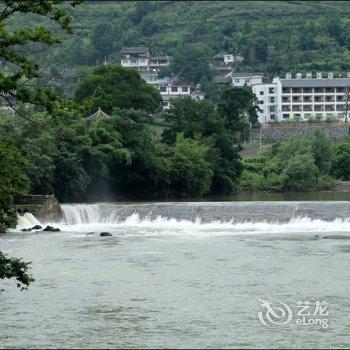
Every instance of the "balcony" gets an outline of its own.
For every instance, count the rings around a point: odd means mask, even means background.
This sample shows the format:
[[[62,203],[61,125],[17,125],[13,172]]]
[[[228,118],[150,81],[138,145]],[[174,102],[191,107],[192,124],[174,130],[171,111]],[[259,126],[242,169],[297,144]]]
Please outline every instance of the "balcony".
[[[334,105],[326,105],[325,107],[325,111],[334,111],[335,109]]]
[[[324,102],[324,96],[314,96],[314,102],[317,103]]]
[[[313,111],[313,106],[311,105],[304,105],[303,107],[303,111]]]
[[[326,95],[325,98],[325,102],[335,102],[335,97],[331,95]]]
[[[304,96],[303,97],[303,102],[308,103],[312,102],[313,100],[312,96],[306,95]]]
[[[314,88],[314,93],[324,93],[324,88],[322,88],[316,87],[318,88]]]
[[[296,111],[301,112],[302,110],[302,106],[300,105],[293,105],[292,107],[292,111]]]
[[[324,105],[314,105],[314,111],[323,111],[324,109]]]

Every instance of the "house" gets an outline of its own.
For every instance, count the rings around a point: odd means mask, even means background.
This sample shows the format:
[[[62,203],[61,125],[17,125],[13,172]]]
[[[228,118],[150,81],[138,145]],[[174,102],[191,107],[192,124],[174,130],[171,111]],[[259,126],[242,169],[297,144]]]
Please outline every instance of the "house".
[[[141,72],[149,70],[149,65],[150,53],[148,47],[123,47],[120,51],[118,55],[118,60],[123,67],[128,68],[132,68],[136,69]]]
[[[260,84],[264,81],[263,80],[264,77],[262,73],[237,73],[233,72],[228,75],[231,77],[232,81],[232,86],[242,87],[243,86],[251,86],[256,84]]]
[[[163,100],[163,105],[164,109],[170,108],[170,100],[174,98],[188,96],[198,99],[203,99],[204,96],[198,87],[194,88],[190,85],[179,82],[175,77],[169,77],[159,78],[159,71],[163,68],[169,66],[171,58],[168,56],[151,56],[148,48],[144,47],[124,47],[118,54],[120,64],[124,67],[136,69],[139,71],[140,75],[147,83],[152,85],[159,90]]]

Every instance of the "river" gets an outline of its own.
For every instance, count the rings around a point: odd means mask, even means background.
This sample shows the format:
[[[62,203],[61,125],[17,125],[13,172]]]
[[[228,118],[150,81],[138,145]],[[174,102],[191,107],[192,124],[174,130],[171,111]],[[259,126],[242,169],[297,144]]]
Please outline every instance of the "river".
[[[120,221],[109,209],[114,205],[63,205],[65,221],[55,224],[63,231],[52,233],[35,233],[13,230],[0,237],[1,250],[32,262],[32,272],[36,280],[27,291],[20,292],[13,281],[2,282],[0,313],[1,317],[0,348],[170,348],[350,348],[350,280],[349,271],[350,241],[345,239],[326,239],[322,237],[336,234],[350,237],[350,218],[339,218],[329,221],[306,217],[292,217],[287,221],[203,221],[150,216],[143,217],[135,213]],[[270,322],[272,316],[261,305],[265,302],[271,303],[273,310],[278,313],[278,307],[285,308],[287,319],[281,315]],[[306,323],[301,324],[299,301],[308,303]],[[111,232],[113,237],[99,237],[101,230]],[[282,207],[282,203],[274,203],[274,208]],[[317,309],[320,303],[325,307]],[[324,323],[315,324],[318,319]]]

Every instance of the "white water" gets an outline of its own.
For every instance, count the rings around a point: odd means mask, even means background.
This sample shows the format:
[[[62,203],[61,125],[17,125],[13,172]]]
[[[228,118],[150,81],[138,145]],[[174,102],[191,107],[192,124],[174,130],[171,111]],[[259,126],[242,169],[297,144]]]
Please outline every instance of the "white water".
[[[114,205],[108,205],[102,206],[98,204],[75,204],[73,205],[62,205],[64,222],[57,225],[63,231],[78,232],[82,233],[108,231],[117,233],[126,232],[133,235],[137,229],[137,235],[170,235],[191,236],[196,235],[200,236],[223,235],[290,233],[311,233],[315,234],[322,233],[350,233],[350,219],[336,219],[331,222],[306,218],[292,218],[288,223],[268,222],[242,222],[238,223],[233,221],[213,221],[209,223],[205,223],[198,219],[194,221],[184,220],[180,220],[159,216],[151,218],[150,216],[142,217],[137,213],[132,214],[124,220],[120,220],[116,214]]]
[[[28,212],[23,215],[24,216],[17,214],[17,229],[20,229],[31,228],[36,225],[41,225],[41,224],[37,219],[35,216]]]

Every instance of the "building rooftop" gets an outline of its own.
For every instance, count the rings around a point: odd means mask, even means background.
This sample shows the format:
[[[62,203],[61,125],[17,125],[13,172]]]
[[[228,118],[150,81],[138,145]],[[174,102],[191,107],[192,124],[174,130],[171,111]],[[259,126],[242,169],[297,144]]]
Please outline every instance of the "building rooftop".
[[[152,60],[169,60],[169,56],[153,56],[149,59]]]
[[[232,80],[231,77],[221,76],[215,76],[217,77],[213,77],[213,81],[218,84],[231,84]]]
[[[263,77],[263,73],[231,73],[232,77],[251,77],[256,76]]]
[[[89,116],[85,118],[85,120],[90,121],[92,121],[96,120],[109,118],[110,116],[105,113],[99,108],[96,112]]]
[[[149,53],[149,48],[145,47],[124,47],[120,50],[120,54],[133,54],[142,53],[144,54]]]
[[[334,78],[330,79],[326,78],[318,79],[306,79],[302,78],[304,79],[281,79],[282,86],[285,87],[340,87],[350,87],[350,78]]]

